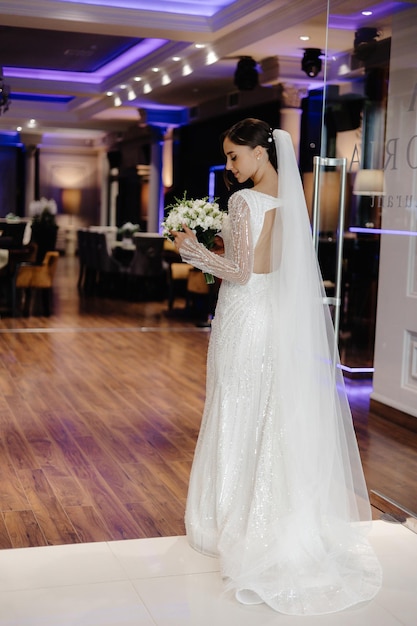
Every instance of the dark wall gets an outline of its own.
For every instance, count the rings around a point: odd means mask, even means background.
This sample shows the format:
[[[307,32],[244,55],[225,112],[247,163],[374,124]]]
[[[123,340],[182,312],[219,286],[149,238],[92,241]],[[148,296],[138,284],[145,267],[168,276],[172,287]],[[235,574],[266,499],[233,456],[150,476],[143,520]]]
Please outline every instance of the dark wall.
[[[359,95],[353,94],[340,95],[338,86],[330,85],[326,91],[326,105],[324,115],[324,133],[323,129],[323,111],[324,93],[323,89],[310,91],[308,97],[304,98],[302,102],[301,134],[300,139],[300,171],[305,172],[313,172],[313,157],[322,155],[322,138],[325,142],[324,152],[327,157],[336,157],[336,141],[337,133],[359,128],[365,99]]]
[[[22,184],[23,172],[20,171],[24,165],[22,161],[20,148],[13,146],[0,146],[0,217],[3,217],[9,213],[13,213],[17,215],[22,214],[22,198],[24,197]]]

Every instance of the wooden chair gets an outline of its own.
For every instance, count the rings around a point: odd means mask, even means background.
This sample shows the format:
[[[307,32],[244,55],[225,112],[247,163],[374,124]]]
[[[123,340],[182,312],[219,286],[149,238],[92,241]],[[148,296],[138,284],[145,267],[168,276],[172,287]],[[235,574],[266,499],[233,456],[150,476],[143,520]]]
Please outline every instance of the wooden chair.
[[[22,264],[17,268],[15,288],[24,290],[24,305],[23,310],[25,315],[31,314],[31,308],[33,292],[41,294],[42,304],[42,311],[45,316],[49,316],[51,311],[52,291],[53,283],[58,261],[59,255],[58,251],[48,251],[45,255],[42,265],[28,264]]]
[[[191,268],[188,275],[187,286],[187,307],[192,314],[201,320],[200,326],[210,326],[212,317],[214,313],[219,286],[219,281],[216,280],[214,284],[207,285],[203,272],[195,268]]]

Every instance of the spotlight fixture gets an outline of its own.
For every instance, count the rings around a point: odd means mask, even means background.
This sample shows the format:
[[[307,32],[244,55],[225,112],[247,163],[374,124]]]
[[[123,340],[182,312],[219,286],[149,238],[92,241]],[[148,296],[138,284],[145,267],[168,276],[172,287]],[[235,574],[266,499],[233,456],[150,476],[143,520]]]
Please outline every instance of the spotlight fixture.
[[[322,62],[320,58],[323,54],[321,50],[316,48],[304,48],[304,54],[301,65],[301,69],[310,77],[313,78],[317,76],[321,70],[322,66]]]
[[[9,85],[5,84],[3,77],[0,72],[0,115],[4,114],[9,108],[10,104],[10,89]]]
[[[355,32],[354,45],[354,52],[357,58],[362,61],[366,61],[371,54],[374,50],[377,43],[377,38],[379,37],[380,33],[378,29],[373,27],[364,27],[359,29]]]
[[[238,61],[236,70],[234,76],[234,83],[239,90],[244,91],[249,91],[254,89],[259,84],[259,80],[256,61],[251,57],[245,56]]]

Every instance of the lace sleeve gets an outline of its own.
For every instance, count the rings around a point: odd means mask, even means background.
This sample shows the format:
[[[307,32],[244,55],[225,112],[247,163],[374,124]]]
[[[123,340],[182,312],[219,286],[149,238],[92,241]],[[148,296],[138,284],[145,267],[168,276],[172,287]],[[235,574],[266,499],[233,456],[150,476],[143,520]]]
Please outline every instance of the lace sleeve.
[[[231,199],[229,203],[230,237],[230,242],[226,242],[225,256],[220,256],[208,250],[204,245],[189,238],[185,239],[180,249],[180,253],[184,261],[205,272],[213,274],[219,278],[243,285],[249,280],[253,267],[253,250],[249,219],[249,208],[243,197],[236,193]]]

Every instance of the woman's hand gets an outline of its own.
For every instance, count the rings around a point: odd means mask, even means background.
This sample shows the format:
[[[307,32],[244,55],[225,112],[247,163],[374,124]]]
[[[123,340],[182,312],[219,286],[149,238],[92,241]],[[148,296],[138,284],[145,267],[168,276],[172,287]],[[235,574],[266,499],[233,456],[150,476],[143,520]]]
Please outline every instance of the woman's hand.
[[[185,239],[189,238],[193,239],[197,241],[197,238],[193,231],[184,224],[183,227],[183,231],[170,231],[170,235],[174,238],[174,244],[178,251],[180,250],[181,246]]]
[[[221,256],[224,254],[224,243],[222,237],[218,236],[217,234],[214,238],[214,244],[212,248],[211,247],[211,251]]]

